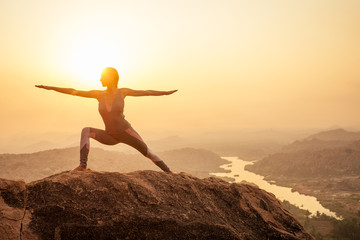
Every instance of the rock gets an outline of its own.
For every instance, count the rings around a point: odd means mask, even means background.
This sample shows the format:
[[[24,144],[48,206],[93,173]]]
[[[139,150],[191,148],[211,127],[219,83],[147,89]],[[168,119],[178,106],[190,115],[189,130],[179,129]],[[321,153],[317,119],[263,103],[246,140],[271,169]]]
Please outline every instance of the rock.
[[[5,239],[18,239],[21,233],[21,239],[178,239],[242,239],[246,240],[277,239],[313,239],[303,228],[286,210],[282,208],[275,196],[259,188],[244,184],[231,184],[214,177],[203,179],[199,179],[183,173],[177,174],[169,174],[153,171],[140,171],[123,174],[119,173],[88,171],[84,172],[65,172],[26,184],[22,181],[0,180],[1,194],[0,236],[5,236]]]
[[[27,196],[27,192],[25,182],[22,180],[8,180],[0,178],[0,239],[13,240],[23,239],[22,240],[28,239],[34,240],[38,238],[28,227],[24,227],[23,224],[29,222],[28,216],[25,217],[25,209]]]
[[[16,181],[0,179],[0,189],[1,193],[0,204],[0,236],[10,236],[6,239],[20,239],[20,230],[25,208],[24,202],[25,198],[25,191],[26,189],[24,181]]]

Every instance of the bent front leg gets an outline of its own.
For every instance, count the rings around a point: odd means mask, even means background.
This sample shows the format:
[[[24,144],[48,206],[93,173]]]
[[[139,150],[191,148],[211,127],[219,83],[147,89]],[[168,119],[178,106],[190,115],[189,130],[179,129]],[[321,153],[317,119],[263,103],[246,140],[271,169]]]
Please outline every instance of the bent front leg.
[[[92,138],[103,144],[110,145],[114,145],[118,143],[119,142],[103,130],[89,127],[84,127],[86,128],[83,128],[81,133],[80,148],[80,166],[85,168],[87,167],[87,163],[90,146],[90,138]]]
[[[94,137],[95,133],[91,133],[91,129],[90,127],[86,127],[84,128],[83,128],[81,133],[80,148],[80,166],[84,167],[85,168],[87,167],[87,163],[89,151],[90,145],[90,137]]]

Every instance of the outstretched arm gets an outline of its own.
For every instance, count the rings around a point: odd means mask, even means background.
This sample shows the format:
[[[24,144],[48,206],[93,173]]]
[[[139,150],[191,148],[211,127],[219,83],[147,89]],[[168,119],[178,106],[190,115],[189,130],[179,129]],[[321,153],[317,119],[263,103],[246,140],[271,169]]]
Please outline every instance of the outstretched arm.
[[[41,88],[48,90],[53,90],[61,93],[78,96],[90,98],[98,98],[99,94],[100,91],[96,90],[88,91],[82,91],[70,88],[64,88],[56,87],[41,85],[35,85],[36,87]]]
[[[148,90],[135,90],[128,88],[124,88],[120,89],[123,91],[124,96],[156,96],[169,95],[177,91],[177,90],[168,91],[164,91]]]

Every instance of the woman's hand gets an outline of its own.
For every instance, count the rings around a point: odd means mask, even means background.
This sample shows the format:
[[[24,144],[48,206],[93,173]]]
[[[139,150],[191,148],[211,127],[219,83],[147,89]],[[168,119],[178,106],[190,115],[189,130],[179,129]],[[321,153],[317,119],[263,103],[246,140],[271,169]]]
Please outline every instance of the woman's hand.
[[[52,87],[43,85],[35,85],[35,87],[42,88],[48,90],[52,90]]]
[[[178,91],[179,90],[174,90],[170,91],[167,91],[166,94],[167,95],[173,94],[174,93]]]

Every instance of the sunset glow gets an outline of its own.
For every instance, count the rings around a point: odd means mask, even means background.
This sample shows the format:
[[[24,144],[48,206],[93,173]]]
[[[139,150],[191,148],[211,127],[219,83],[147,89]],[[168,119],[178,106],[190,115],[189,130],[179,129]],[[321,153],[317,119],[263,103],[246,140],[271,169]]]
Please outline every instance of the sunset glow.
[[[197,239],[224,239],[231,238],[268,239],[273,237],[287,239],[360,239],[360,0],[59,0],[2,0],[0,6],[0,239],[17,239],[22,236],[27,239],[60,239],[74,237],[78,239],[138,239],[144,237],[162,239],[192,238]],[[173,186],[180,181],[179,189]]]
[[[105,67],[110,66],[117,66],[120,73],[126,71],[124,68],[124,60],[121,55],[113,54],[116,47],[108,44],[104,41],[103,41],[98,37],[91,36],[87,36],[81,41],[77,42],[74,46],[70,46],[71,50],[68,55],[69,61],[67,62],[68,66],[67,65],[68,69],[79,81],[83,81],[84,84],[88,84],[92,86],[99,86],[99,77],[101,72]]]
[[[179,89],[177,95],[166,100],[155,98],[129,98],[125,109],[126,115],[134,124],[150,130],[158,128],[171,130],[202,131],[249,128],[294,128],[321,127],[334,125],[356,127],[360,121],[358,92],[360,80],[359,62],[360,50],[360,2],[351,0],[341,1],[275,1],[138,1],[134,2],[122,1],[78,1],[65,3],[61,1],[20,1],[3,3],[0,12],[0,29],[2,37],[0,67],[1,80],[10,88],[1,88],[2,103],[1,108],[4,115],[13,117],[3,119],[4,133],[15,134],[19,127],[27,131],[46,131],[67,121],[68,131],[74,131],[85,124],[103,127],[96,110],[96,103],[41,91],[32,87],[36,84],[84,89],[103,89],[99,80],[102,69],[108,66],[115,67],[120,73],[120,87],[162,90]],[[29,128],[22,115],[28,108],[32,110],[31,118],[40,124]],[[29,106],[13,100],[14,91],[18,97],[27,96]],[[44,110],[51,110],[54,105],[57,110],[43,119]],[[12,107],[4,103],[12,100]],[[77,108],[83,108],[81,115]]]

